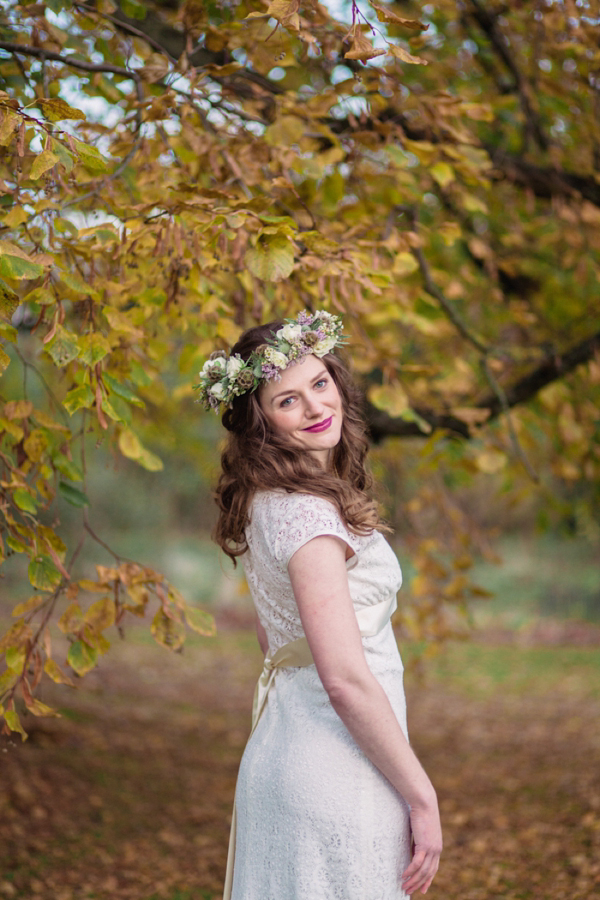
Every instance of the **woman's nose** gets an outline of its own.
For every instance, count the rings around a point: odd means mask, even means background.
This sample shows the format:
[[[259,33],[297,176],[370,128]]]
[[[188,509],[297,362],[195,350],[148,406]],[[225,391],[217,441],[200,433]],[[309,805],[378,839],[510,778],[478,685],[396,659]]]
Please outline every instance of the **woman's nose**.
[[[321,415],[323,408],[323,404],[320,398],[313,396],[311,396],[306,399],[305,404],[305,409],[307,414],[311,417],[315,417]]]

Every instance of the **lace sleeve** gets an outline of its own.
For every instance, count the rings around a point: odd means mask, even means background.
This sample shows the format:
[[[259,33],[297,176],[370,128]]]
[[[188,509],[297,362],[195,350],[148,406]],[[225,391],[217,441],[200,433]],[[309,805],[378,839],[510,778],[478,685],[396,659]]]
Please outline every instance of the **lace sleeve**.
[[[287,567],[291,558],[298,549],[317,536],[330,535],[340,538],[349,546],[353,554],[347,561],[347,567],[353,567],[357,561],[357,553],[360,548],[360,538],[349,532],[334,505],[325,499],[307,494],[298,493],[289,495],[281,501],[286,507],[278,525],[274,538],[275,558]]]

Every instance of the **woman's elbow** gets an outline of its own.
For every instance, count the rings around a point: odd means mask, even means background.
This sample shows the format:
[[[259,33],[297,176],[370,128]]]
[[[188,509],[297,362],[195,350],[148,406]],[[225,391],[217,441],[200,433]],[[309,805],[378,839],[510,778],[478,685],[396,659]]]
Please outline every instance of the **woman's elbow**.
[[[349,709],[368,693],[368,678],[358,676],[354,673],[328,673],[322,677],[323,685],[329,697],[331,703],[335,710],[344,709]]]

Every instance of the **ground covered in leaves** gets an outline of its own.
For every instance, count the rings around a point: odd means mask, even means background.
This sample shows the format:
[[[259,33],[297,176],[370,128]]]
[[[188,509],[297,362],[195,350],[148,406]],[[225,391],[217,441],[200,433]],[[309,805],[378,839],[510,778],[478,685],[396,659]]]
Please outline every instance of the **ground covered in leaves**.
[[[58,689],[43,699],[61,705],[63,718],[27,720],[28,742],[4,741],[0,758],[0,897],[48,900],[218,900],[221,891],[236,770],[248,731],[251,696],[261,660],[248,631],[224,629],[215,641],[196,639],[182,655],[171,655],[148,642],[143,632],[130,634],[76,690]],[[585,900],[600,895],[600,658],[597,646],[549,646],[477,642],[450,647],[443,657],[426,664],[426,680],[406,676],[412,741],[438,788],[445,831],[445,848],[439,876],[430,893],[431,900],[518,900]]]

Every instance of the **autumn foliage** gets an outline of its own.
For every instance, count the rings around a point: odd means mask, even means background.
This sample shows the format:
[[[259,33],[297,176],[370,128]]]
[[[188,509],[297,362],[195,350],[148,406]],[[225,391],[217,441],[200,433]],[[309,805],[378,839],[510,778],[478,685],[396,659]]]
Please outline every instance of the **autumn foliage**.
[[[229,347],[244,326],[322,306],[343,314],[374,440],[411,438],[413,492],[405,506],[418,571],[405,627],[438,640],[456,627],[456,613],[477,590],[468,579],[474,545],[466,515],[448,493],[456,480],[484,477],[518,493],[537,487],[558,510],[592,522],[600,467],[599,384],[600,156],[597,21],[587,2],[484,3],[480,0],[349,4],[342,22],[316,1],[154,3],[56,0],[28,5],[8,1],[0,13],[0,395],[0,553],[28,556],[32,598],[14,610],[14,624],[0,640],[5,666],[0,678],[0,709],[8,729],[22,730],[14,702],[19,696],[34,714],[51,712],[33,694],[43,675],[61,683],[90,670],[107,648],[106,629],[151,608],[154,637],[167,646],[180,647],[185,625],[209,634],[213,623],[151,568],[117,559],[88,578],[77,567],[80,545],[66,546],[56,512],[64,502],[81,509],[83,537],[100,540],[87,515],[86,456],[104,436],[116,452],[157,473],[163,461],[150,445],[153,431],[178,433],[182,417],[205,415],[193,403],[191,384],[207,353]],[[53,621],[71,641],[66,663],[55,661],[46,634]],[[447,523],[444,547],[432,537],[427,518],[433,514]]]

